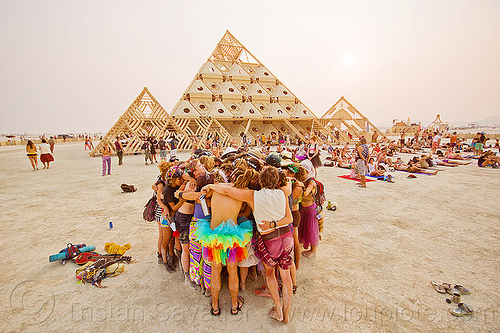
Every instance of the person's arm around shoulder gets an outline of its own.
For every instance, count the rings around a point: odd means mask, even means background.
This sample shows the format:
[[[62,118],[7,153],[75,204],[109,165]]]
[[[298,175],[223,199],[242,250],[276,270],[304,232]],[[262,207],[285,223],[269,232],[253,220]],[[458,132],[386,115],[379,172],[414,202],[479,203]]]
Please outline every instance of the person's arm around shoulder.
[[[232,184],[210,184],[206,186],[208,190],[212,190],[220,194],[226,195],[236,200],[247,202],[253,210],[254,208],[254,190],[245,189],[245,188],[241,189],[233,187]]]
[[[293,219],[291,211],[290,206],[287,201],[286,206],[286,212],[285,216],[281,219],[276,221],[262,221],[259,225],[263,231],[265,231],[272,228],[277,228],[285,226],[293,222]]]

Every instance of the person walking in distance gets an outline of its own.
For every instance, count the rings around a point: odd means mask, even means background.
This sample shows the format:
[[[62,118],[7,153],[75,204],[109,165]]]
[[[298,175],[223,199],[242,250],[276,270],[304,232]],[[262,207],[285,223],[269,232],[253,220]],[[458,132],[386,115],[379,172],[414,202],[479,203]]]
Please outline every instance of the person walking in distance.
[[[51,136],[49,140],[48,141],[48,142],[50,146],[50,152],[53,154],[54,151],[55,141],[53,136]]]

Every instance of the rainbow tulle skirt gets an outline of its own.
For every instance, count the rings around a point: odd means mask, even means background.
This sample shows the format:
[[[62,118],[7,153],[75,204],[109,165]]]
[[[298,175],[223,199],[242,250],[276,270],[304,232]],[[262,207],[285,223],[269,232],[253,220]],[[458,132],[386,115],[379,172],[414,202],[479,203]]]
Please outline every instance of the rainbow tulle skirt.
[[[251,240],[253,232],[252,222],[247,220],[239,224],[237,224],[231,220],[222,223],[213,230],[210,227],[210,220],[199,219],[196,225],[196,231],[192,234],[200,244],[204,247],[204,254],[210,262],[214,261],[225,265],[229,262],[240,262],[246,259],[247,255],[247,251],[245,247]]]

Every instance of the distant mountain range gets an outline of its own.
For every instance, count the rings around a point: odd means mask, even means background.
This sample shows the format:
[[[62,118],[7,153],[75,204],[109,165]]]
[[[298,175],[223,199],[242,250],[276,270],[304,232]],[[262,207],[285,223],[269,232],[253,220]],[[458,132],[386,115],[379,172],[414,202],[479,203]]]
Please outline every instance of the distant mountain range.
[[[478,125],[485,126],[493,126],[500,127],[500,116],[492,116],[494,117],[489,117],[478,121],[456,122],[450,122],[449,124],[453,126],[466,126],[472,123],[477,123]],[[392,121],[385,121],[387,122],[383,122],[375,124],[377,127],[382,128],[391,128],[392,126]],[[412,120],[411,123],[416,123],[421,122],[422,126],[427,126],[434,120],[424,120],[420,121],[416,120]]]

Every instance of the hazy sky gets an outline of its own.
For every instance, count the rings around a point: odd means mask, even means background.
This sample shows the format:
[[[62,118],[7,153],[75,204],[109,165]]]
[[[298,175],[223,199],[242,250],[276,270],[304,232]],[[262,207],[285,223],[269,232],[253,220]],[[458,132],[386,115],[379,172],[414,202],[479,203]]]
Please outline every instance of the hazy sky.
[[[317,115],[321,116],[343,95],[375,124],[388,122],[394,118],[430,121],[439,113],[444,121],[470,121],[500,115],[500,1],[463,0],[367,1],[120,1],[3,1],[0,5],[0,60],[1,76],[0,133],[55,133],[108,131],[146,85],[169,113],[227,29],[237,38],[275,75]]]

